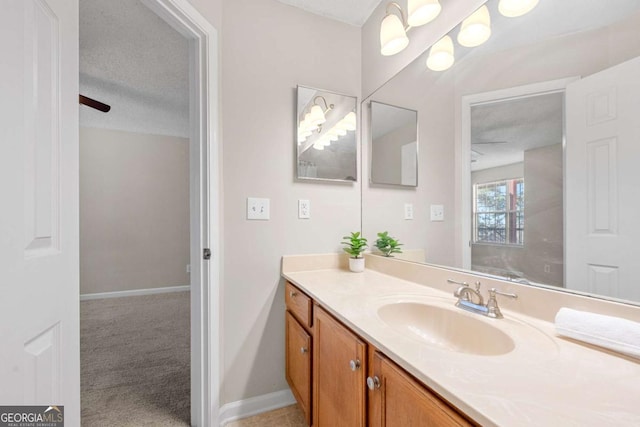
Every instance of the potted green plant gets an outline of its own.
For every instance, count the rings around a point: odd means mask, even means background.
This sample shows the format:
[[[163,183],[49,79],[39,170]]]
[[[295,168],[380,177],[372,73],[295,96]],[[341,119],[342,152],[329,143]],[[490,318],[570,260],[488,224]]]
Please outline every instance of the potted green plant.
[[[361,255],[367,246],[367,239],[361,236],[361,232],[352,232],[350,236],[344,236],[341,244],[346,246],[343,250],[350,255],[349,262],[349,267],[352,272],[360,272],[364,271],[364,259]]]
[[[375,243],[375,246],[384,256],[389,257],[394,256],[391,254],[398,253],[402,253],[402,250],[398,247],[403,245],[396,239],[390,236],[387,231],[376,234],[378,238]]]

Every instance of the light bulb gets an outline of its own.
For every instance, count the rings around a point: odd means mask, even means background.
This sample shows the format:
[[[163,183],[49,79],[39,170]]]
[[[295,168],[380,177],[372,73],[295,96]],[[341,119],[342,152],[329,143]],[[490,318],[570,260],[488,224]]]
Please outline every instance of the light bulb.
[[[317,150],[324,150],[324,145],[317,142],[315,144],[314,142],[313,148]]]
[[[356,116],[355,112],[349,112],[341,121],[342,126],[341,127],[348,131],[355,131],[357,126],[356,120]]]
[[[381,54],[384,56],[391,56],[403,50],[408,45],[409,41],[405,31],[404,26],[400,18],[396,15],[392,14],[387,14],[381,23],[380,36]]]
[[[473,14],[463,21],[457,39],[460,45],[467,47],[473,47],[481,45],[488,40],[491,35],[490,16],[487,6],[485,5],[476,10]]]
[[[538,5],[538,0],[500,0],[498,7],[499,11],[503,16],[508,17],[516,17],[521,16],[529,12]]]
[[[330,129],[325,135],[328,140],[332,142],[337,141],[339,138],[339,136],[335,133],[333,129]]]
[[[326,119],[321,107],[317,105],[314,105],[311,109],[310,113],[309,122],[311,125],[316,126],[322,124],[326,121]]]
[[[455,61],[454,52],[454,47],[453,42],[450,36],[446,35],[431,47],[426,64],[428,68],[434,71],[443,71],[451,67]]]
[[[432,21],[438,16],[442,8],[438,0],[408,0],[408,24],[413,27],[420,26]]]

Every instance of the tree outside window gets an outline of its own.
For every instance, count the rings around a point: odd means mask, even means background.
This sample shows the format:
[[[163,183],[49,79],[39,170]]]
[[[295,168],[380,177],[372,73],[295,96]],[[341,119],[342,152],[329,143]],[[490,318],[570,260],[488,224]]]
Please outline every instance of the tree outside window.
[[[474,243],[483,243],[507,245],[524,245],[524,178],[518,178],[493,182],[474,184]]]

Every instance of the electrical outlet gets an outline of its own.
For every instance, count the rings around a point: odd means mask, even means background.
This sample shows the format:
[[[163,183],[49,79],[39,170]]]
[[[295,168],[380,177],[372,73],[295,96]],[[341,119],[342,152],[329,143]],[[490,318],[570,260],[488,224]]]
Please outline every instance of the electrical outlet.
[[[444,221],[444,206],[442,205],[431,205],[430,208],[430,217],[431,221]]]
[[[544,264],[544,273],[550,273],[551,271],[551,266],[548,264]]]
[[[298,202],[298,218],[301,219],[309,219],[311,215],[310,210],[310,201],[305,199],[299,199]]]
[[[189,274],[191,273],[191,268],[190,264],[187,264],[186,267],[186,273]]]
[[[405,203],[404,206],[404,219],[407,220],[413,220],[413,205],[409,203]]]
[[[247,200],[247,220],[270,220],[270,199],[266,198],[253,198],[249,197]]]

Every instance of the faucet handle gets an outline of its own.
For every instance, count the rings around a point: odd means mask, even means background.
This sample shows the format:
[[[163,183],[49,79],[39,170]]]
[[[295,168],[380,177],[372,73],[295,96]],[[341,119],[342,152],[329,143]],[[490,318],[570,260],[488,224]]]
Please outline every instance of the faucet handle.
[[[517,295],[512,293],[508,293],[500,291],[495,288],[491,288],[489,291],[489,298],[486,305],[487,311],[487,317],[495,318],[499,319],[504,317],[503,316],[497,302],[496,295],[506,296],[517,300]]]
[[[457,285],[466,287],[469,286],[469,285],[470,284],[465,281],[462,282],[450,279],[447,279],[447,282],[452,284],[456,284]]]
[[[479,281],[477,281],[474,283],[476,291],[480,292],[481,282]]]
[[[508,293],[500,291],[495,288],[491,288],[489,291],[490,298],[494,298],[495,300],[495,294],[499,295],[509,297],[513,299],[517,299],[518,298],[517,294],[512,293]]]

